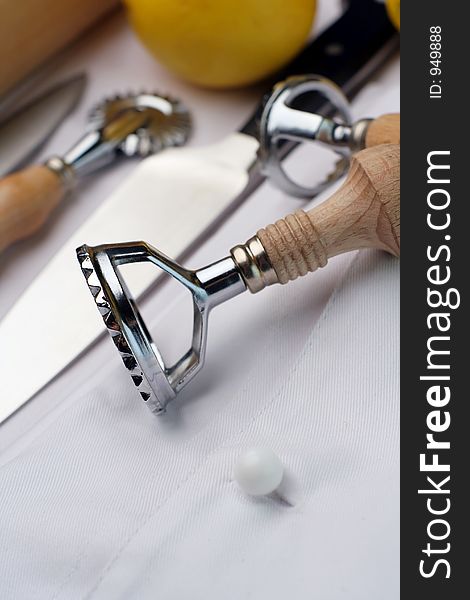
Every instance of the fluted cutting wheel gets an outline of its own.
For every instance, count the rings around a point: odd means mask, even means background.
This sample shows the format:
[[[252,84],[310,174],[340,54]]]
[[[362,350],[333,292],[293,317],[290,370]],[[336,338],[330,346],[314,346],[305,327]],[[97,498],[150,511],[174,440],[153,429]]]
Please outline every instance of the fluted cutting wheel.
[[[154,93],[141,92],[136,94],[130,93],[124,96],[117,95],[104,101],[92,109],[89,116],[89,129],[94,130],[103,128],[119,115],[129,111],[145,112],[145,125],[140,127],[128,135],[119,145],[119,149],[127,156],[136,156],[145,157],[167,147],[183,145],[187,140],[191,132],[192,127],[190,113],[181,101]]]

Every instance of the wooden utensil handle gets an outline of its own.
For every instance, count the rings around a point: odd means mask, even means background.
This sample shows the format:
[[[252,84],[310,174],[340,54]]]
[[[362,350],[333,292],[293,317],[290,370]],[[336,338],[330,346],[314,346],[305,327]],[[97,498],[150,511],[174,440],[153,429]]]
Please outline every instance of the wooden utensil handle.
[[[398,257],[400,249],[400,149],[398,145],[383,144],[359,152],[353,158],[348,176],[342,187],[326,201],[307,212],[300,210],[261,230],[245,244],[233,248],[231,253],[250,291],[256,292],[273,283],[286,283],[326,265],[329,258],[342,253],[363,248],[379,248]]]
[[[386,114],[373,120],[368,127],[365,139],[365,147],[368,148],[382,144],[400,144],[400,113],[395,113],[393,114]]]
[[[259,231],[257,235],[263,246],[280,283],[285,283],[325,265],[330,258],[341,253],[368,247],[379,248],[398,256],[400,248],[400,188],[399,183],[400,161],[400,149],[398,145],[380,145],[360,152],[353,158],[348,176],[344,184],[329,200],[306,212],[300,210]]]
[[[64,193],[64,187],[59,176],[47,167],[43,166],[33,166],[19,172],[11,174],[0,181],[0,252],[13,243],[30,235],[40,228],[63,197]]]

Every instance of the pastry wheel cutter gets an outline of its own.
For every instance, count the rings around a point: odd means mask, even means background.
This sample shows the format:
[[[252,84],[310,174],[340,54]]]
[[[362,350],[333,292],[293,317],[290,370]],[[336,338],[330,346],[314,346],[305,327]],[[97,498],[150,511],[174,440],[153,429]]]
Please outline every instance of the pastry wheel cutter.
[[[171,146],[179,146],[185,143],[191,131],[191,120],[187,108],[178,100],[155,93],[141,92],[108,98],[93,108],[89,116],[89,123],[85,135],[62,157],[56,156],[49,158],[43,166],[33,166],[12,174],[0,181],[0,194],[2,219],[0,225],[0,251],[15,241],[28,236],[40,228],[52,211],[69,191],[74,188],[80,178],[110,164],[120,157],[145,157]]]

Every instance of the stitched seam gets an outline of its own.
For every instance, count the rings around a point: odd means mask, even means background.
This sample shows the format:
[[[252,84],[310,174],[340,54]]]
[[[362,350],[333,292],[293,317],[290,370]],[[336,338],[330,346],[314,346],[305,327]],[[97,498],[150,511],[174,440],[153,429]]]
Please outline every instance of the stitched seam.
[[[61,418],[76,406],[75,402],[71,402],[67,407],[63,408],[63,402],[53,407],[42,417],[40,421],[34,423],[22,432],[22,435],[26,435],[30,434],[34,437],[24,446],[21,446],[10,458],[3,462],[0,455],[0,471],[21,456],[40,442],[43,435]],[[102,372],[99,368],[86,383],[80,385],[75,391],[70,393],[65,396],[64,401],[73,398],[79,401],[90,392],[90,383],[101,377]],[[165,310],[161,312],[159,319],[170,312],[173,306],[179,302],[184,293],[182,291],[171,303],[166,306]],[[15,448],[15,445],[21,445],[21,436],[12,441],[8,446],[6,446],[4,451],[8,451]],[[106,341],[106,346],[110,340],[103,330],[97,341]],[[46,425],[44,429],[40,427],[43,420],[46,419],[55,412],[52,420]],[[108,366],[106,362],[103,362],[103,367],[110,372],[115,370],[115,366]],[[85,388],[85,393],[80,392]]]

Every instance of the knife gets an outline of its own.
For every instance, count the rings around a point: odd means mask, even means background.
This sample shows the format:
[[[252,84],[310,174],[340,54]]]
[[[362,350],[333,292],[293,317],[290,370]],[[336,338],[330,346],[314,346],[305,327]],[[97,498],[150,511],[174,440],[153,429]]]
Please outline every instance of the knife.
[[[263,102],[240,131],[209,147],[169,149],[159,155],[144,160],[124,183],[74,234],[31,285],[0,324],[0,341],[3,355],[0,364],[2,395],[0,402],[0,423],[32,397],[92,343],[102,333],[102,322],[89,300],[88,292],[75,263],[75,248],[85,242],[90,245],[145,238],[159,247],[166,254],[179,258],[201,240],[210,227],[247,197],[264,180],[256,162],[259,143],[257,138],[258,126],[263,106]],[[314,71],[334,80],[350,98],[398,47],[398,38],[387,17],[384,5],[372,0],[353,0],[340,18],[309,45],[278,77]],[[128,275],[127,283],[133,295],[137,298],[156,281],[155,273],[141,265],[136,265]],[[325,102],[316,95],[304,94],[293,107],[318,112]],[[285,155],[294,146],[286,144],[283,148]]]
[[[0,178],[26,164],[49,138],[70,112],[74,109],[82,95],[86,84],[86,75],[82,73],[59,83],[32,100],[25,106],[10,116],[6,122],[0,124]]]

